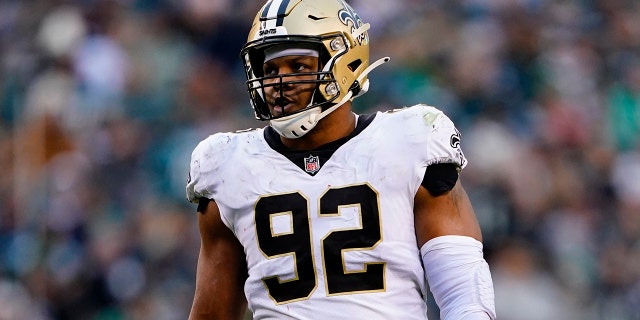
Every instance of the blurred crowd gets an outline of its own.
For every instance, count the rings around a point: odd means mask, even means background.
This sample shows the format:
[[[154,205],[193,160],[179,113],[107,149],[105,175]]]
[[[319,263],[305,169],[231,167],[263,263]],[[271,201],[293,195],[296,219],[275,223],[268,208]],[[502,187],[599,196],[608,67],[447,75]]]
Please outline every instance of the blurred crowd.
[[[253,119],[238,55],[254,15],[264,2],[249,0],[1,0],[0,5],[0,319],[186,319],[191,304],[199,242],[194,205],[187,202],[184,193],[190,154],[197,143],[211,133],[266,125]],[[371,27],[372,59],[390,55],[392,61],[371,73],[371,91],[354,102],[357,112],[367,113],[421,103],[437,106],[449,115],[463,134],[462,145],[470,163],[461,175],[483,229],[486,256],[492,270],[499,318],[505,320],[577,319],[640,320],[640,22],[640,2],[631,0],[383,0],[353,0],[349,1]],[[430,319],[438,319],[437,308],[430,299]]]

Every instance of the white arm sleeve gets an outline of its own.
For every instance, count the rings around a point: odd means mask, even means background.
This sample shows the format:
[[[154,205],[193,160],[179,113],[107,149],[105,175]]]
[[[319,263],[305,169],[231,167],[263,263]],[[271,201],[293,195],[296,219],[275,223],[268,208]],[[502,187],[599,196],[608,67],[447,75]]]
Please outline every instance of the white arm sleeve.
[[[450,235],[437,237],[424,244],[420,250],[427,280],[434,298],[440,309],[440,315],[443,320],[479,320],[496,319],[493,285],[489,267],[483,256],[482,243],[471,237]]]

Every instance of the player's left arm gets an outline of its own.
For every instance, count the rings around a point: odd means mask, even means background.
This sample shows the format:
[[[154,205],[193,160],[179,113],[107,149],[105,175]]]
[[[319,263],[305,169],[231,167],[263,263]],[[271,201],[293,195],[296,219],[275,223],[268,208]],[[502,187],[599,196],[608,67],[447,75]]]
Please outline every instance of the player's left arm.
[[[455,235],[470,237],[478,241],[482,242],[482,234],[476,216],[466,192],[458,180],[452,189],[439,195],[432,195],[425,187],[421,186],[416,194],[414,206],[416,234],[419,247],[421,247],[428,241],[440,236]]]
[[[495,319],[494,295],[492,281],[488,265],[483,256],[481,231],[471,203],[460,181],[456,181],[452,189],[443,193],[433,194],[421,185],[415,197],[414,209],[416,234],[429,286],[440,309],[442,319],[447,320],[470,319]]]

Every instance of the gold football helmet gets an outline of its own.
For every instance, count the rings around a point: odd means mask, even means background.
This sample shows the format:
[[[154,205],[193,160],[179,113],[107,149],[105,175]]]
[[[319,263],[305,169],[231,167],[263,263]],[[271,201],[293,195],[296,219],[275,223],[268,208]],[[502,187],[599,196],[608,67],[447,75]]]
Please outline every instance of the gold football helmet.
[[[369,59],[369,24],[364,23],[352,7],[343,0],[270,0],[264,5],[255,18],[246,43],[241,52],[241,57],[244,63],[247,79],[246,83],[257,120],[269,120],[272,127],[282,135],[289,138],[297,138],[311,130],[319,120],[346,102],[366,92],[369,86],[367,75],[372,69],[389,60],[385,57],[370,66]],[[272,115],[265,100],[265,80],[276,76],[280,81],[268,81],[273,85],[294,85],[301,82],[290,79],[300,74],[269,76],[263,75],[262,68],[265,58],[265,50],[276,46],[287,48],[310,48],[320,53],[318,71],[312,74],[315,78],[315,91],[309,105],[290,114]]]

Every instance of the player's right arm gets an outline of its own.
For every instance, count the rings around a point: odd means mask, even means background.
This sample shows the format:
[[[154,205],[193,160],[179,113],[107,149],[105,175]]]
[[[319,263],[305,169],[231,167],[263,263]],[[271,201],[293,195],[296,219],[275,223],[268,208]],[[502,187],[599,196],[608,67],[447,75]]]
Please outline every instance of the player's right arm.
[[[440,309],[441,319],[452,320],[483,320],[496,319],[493,285],[489,267],[484,258],[481,231],[470,200],[459,181],[459,173],[467,163],[460,146],[461,136],[451,120],[442,112],[434,108],[422,106],[415,109],[427,125],[427,144],[425,162],[426,168],[422,182],[415,196],[414,209],[416,234],[426,276],[431,291]]]
[[[246,309],[246,300],[243,289],[247,274],[247,270],[243,248],[229,228],[222,222],[218,206],[215,202],[202,197],[198,206],[198,222],[201,240],[201,246],[197,266],[195,295],[189,318],[190,320],[203,319],[243,319]]]

